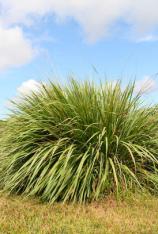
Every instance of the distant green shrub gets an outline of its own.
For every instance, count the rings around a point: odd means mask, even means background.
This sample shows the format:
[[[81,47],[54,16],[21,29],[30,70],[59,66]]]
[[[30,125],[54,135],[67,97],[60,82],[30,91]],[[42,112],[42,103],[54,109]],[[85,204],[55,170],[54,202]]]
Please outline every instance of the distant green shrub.
[[[1,171],[1,184],[4,191],[31,196],[39,196],[42,200],[52,202],[59,201],[75,201],[84,202],[99,198],[113,192],[119,194],[128,190],[132,191],[144,188],[155,193],[158,189],[158,176],[157,172],[158,164],[158,120],[152,116],[153,108],[142,108],[140,94],[134,94],[134,84],[130,84],[122,91],[120,81],[115,85],[108,83],[98,86],[91,82],[87,82],[79,83],[73,80],[66,86],[62,86],[51,83],[48,85],[43,85],[39,93],[33,93],[29,96],[24,96],[22,101],[15,104],[15,108],[10,118],[8,119],[3,136],[0,142],[2,151],[0,159],[0,162],[3,167]]]

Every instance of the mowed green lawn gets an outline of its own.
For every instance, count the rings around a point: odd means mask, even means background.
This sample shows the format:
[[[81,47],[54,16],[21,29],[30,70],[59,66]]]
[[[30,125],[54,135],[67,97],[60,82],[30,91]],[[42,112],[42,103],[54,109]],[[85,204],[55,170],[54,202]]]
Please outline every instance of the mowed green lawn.
[[[1,194],[0,199],[0,233],[7,234],[60,234],[108,234],[116,234],[120,233],[135,234],[158,234],[158,198],[152,197],[137,196],[126,199],[126,202],[116,202],[116,200],[111,197],[100,202],[85,205],[59,204],[55,204],[51,205],[47,204],[42,204],[36,200],[28,200],[17,197],[7,197]]]

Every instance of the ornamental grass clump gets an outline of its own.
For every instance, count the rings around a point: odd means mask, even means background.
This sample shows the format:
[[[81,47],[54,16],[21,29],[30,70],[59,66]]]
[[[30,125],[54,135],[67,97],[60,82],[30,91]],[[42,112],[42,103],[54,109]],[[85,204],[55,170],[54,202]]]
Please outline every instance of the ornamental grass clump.
[[[82,202],[96,200],[112,192],[118,195],[125,191],[134,191],[137,189],[145,189],[151,192],[158,192],[158,186],[158,119],[153,117],[153,108],[143,108],[141,101],[141,93],[135,94],[134,89],[134,83],[129,85],[123,90],[119,81],[115,84],[108,83],[98,86],[91,82],[78,82],[73,80],[66,86],[51,83],[42,86],[39,92],[33,93],[27,96],[23,96],[21,100],[15,103],[15,108],[5,124],[5,130],[3,136],[0,141],[2,151],[0,161],[2,168],[0,172],[1,176],[0,182],[3,189],[9,193],[21,194],[29,196],[38,196],[44,201],[54,202],[57,201],[64,201]]]

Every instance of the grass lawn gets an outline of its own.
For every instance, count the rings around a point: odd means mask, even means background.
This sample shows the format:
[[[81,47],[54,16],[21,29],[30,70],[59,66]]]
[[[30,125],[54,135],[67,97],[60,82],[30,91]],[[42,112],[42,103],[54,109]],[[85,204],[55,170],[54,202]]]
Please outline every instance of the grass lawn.
[[[53,204],[55,205],[42,204],[37,200],[28,200],[17,197],[7,197],[3,195],[0,195],[0,233],[5,234],[77,234],[116,234],[120,233],[141,234],[158,234],[158,199],[150,196],[146,197],[142,196],[131,197],[122,202],[116,202],[112,197],[100,202],[83,205]]]

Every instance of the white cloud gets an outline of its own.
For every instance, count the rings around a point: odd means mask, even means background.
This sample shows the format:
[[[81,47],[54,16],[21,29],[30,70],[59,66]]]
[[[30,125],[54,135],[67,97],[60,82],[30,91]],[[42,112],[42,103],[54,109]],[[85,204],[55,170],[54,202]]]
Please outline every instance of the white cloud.
[[[38,93],[40,90],[42,83],[39,82],[35,80],[31,79],[29,80],[28,80],[24,82],[17,88],[17,92],[15,96],[13,97],[12,98],[12,99],[5,102],[4,105],[7,109],[10,108],[8,109],[12,109],[16,106],[14,106],[14,103],[16,103],[17,103],[21,102],[21,98],[19,97],[22,97],[26,95],[30,95],[33,92]],[[14,102],[13,104],[13,102],[11,101],[15,101]]]
[[[136,41],[137,43],[146,42],[153,42],[158,40],[158,36],[152,35],[146,35],[146,36],[138,38]]]
[[[115,24],[120,20],[128,24],[136,38],[138,38],[137,42],[149,41],[153,41],[158,39],[157,35],[152,36],[153,31],[158,27],[158,16],[157,12],[158,6],[158,0],[91,0],[20,0],[0,0],[0,70],[19,66],[29,62],[34,57],[35,53],[32,46],[31,39],[27,39],[22,30],[23,25],[27,26],[29,31],[30,24],[35,24],[37,19],[40,17],[44,17],[48,15],[53,15],[58,22],[61,22],[70,19],[75,20],[84,32],[88,41],[93,42],[110,34],[115,27]],[[37,41],[36,37],[33,41]],[[48,37],[47,39],[51,41]]]
[[[34,55],[34,51],[29,40],[24,37],[22,30],[18,27],[6,28],[0,27],[0,70],[3,70],[8,68],[22,65],[30,61]]]
[[[157,12],[158,6],[158,1],[156,0],[100,0],[36,0],[21,0],[23,1],[15,0],[0,0],[1,10],[0,22],[5,25],[22,24],[28,24],[33,23],[35,19],[39,16],[44,16],[48,14],[55,15],[58,20],[63,20],[68,17],[74,19],[82,28],[85,33],[88,40],[91,41],[95,41],[107,35],[111,32],[113,25],[119,20],[120,20],[130,25],[132,29],[136,32],[139,37],[146,35],[151,31],[158,26],[158,16]]]
[[[145,76],[143,79],[136,81],[135,86],[135,92],[137,93],[139,92],[144,93],[148,93],[152,92],[158,88],[157,83],[153,78],[149,76]]]
[[[17,88],[18,93],[24,95],[28,95],[32,93],[30,92],[39,92],[41,85],[41,83],[32,79],[26,81],[24,82],[23,82],[21,86]]]

